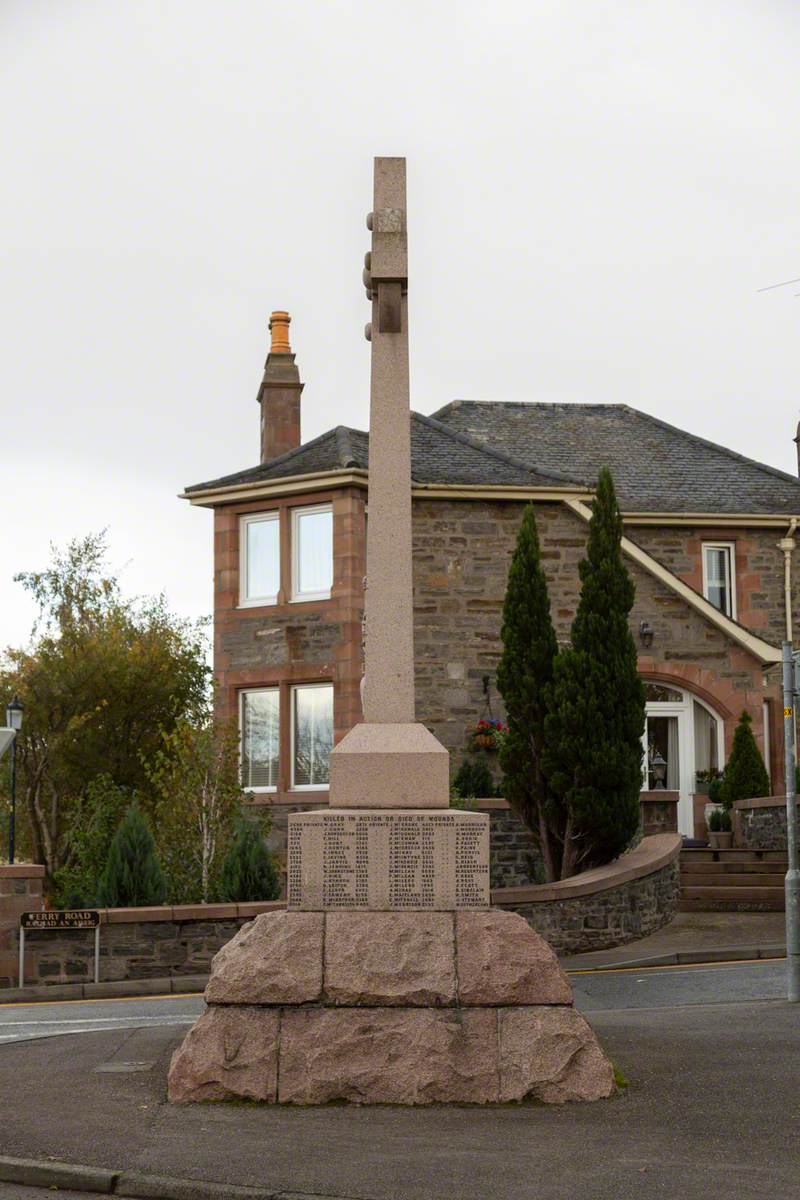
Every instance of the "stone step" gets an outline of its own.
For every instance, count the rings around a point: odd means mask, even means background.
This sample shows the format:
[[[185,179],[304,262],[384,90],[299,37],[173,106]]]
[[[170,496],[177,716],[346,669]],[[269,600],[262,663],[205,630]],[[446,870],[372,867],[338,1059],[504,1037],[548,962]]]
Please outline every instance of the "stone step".
[[[729,887],[715,886],[711,887],[691,886],[682,889],[679,907],[680,911],[783,911],[785,903],[783,887]]]
[[[735,874],[731,873],[717,874],[709,872],[685,872],[681,871],[681,883],[684,888],[712,888],[716,889],[734,887],[740,888],[765,887],[784,887],[784,874],[778,872],[760,873],[747,873]]]
[[[731,874],[749,874],[755,876],[766,873],[778,873],[785,874],[788,864],[786,859],[781,861],[752,863],[753,862],[717,862],[706,860],[688,860],[680,859],[680,866],[682,874],[690,875],[699,874],[717,874],[721,877]]]
[[[680,857],[682,863],[696,861],[712,861],[741,863],[746,862],[786,862],[786,850],[755,850],[740,848],[734,848],[723,850],[716,850],[709,848],[686,848],[681,850]]]

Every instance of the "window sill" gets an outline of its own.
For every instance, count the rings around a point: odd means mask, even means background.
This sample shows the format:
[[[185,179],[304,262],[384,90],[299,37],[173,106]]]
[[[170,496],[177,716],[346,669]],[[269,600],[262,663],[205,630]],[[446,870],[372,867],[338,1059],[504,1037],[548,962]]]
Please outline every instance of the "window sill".
[[[266,597],[255,599],[240,599],[237,608],[256,608],[275,607],[278,603],[277,597]]]

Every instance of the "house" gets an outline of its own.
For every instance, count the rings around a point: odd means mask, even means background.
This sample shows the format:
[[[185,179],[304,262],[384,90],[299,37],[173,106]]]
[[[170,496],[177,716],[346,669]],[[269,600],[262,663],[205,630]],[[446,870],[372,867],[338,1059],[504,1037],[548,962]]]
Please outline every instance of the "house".
[[[503,715],[494,684],[507,570],[524,504],[534,502],[557,635],[566,641],[579,593],[578,565],[585,548],[593,481],[604,464],[613,472],[624,520],[624,553],[637,590],[631,622],[647,692],[646,789],[678,792],[678,825],[687,836],[700,830],[704,797],[697,797],[697,773],[722,768],[742,709],[749,711],[776,790],[782,788],[781,642],[791,637],[798,568],[794,531],[800,516],[800,481],[625,405],[480,402],[455,400],[430,417],[411,414],[417,714],[459,761],[465,750],[468,728],[489,711]],[[254,467],[186,488],[186,500],[213,509],[215,525],[215,667],[222,715],[237,715],[242,731],[242,782],[284,827],[288,811],[326,804],[329,748],[360,718],[361,628],[365,566],[368,435],[341,425],[306,443],[301,443],[301,381],[288,338],[289,314],[272,314],[272,342],[258,396],[261,413],[261,461]]]

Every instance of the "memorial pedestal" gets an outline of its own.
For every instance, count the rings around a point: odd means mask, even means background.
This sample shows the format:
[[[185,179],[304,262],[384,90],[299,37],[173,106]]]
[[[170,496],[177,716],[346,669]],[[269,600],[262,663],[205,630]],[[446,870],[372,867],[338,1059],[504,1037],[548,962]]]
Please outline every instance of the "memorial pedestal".
[[[216,956],[206,995],[208,1007],[173,1057],[169,1074],[169,1098],[177,1102],[241,1098],[290,1104],[317,1104],[338,1100],[360,1103],[426,1104],[436,1102],[485,1103],[532,1099],[547,1103],[598,1099],[614,1092],[613,1071],[588,1024],[573,1006],[570,985],[548,944],[517,914],[484,909],[455,912],[272,912],[245,926]]]

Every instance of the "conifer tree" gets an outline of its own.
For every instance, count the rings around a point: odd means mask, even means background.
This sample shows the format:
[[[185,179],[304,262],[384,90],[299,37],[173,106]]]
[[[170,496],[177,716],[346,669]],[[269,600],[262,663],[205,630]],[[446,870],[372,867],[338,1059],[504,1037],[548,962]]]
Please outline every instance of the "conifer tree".
[[[504,605],[501,637],[503,648],[497,672],[497,684],[505,704],[508,728],[500,754],[506,799],[537,840],[548,881],[560,878],[560,812],[547,781],[543,766],[546,702],[546,690],[552,679],[554,662],[558,648],[551,617],[548,591],[541,563],[538,535],[533,505],[528,505],[524,512],[510,568]]]
[[[572,629],[571,647],[558,656],[548,697],[548,712],[545,724],[545,770],[566,811],[561,875],[563,879],[582,869],[611,861],[627,847],[638,827],[644,711],[644,689],[637,670],[636,646],[627,621],[636,592],[621,557],[622,523],[610,472],[605,468],[600,472],[589,530],[586,558],[580,564],[582,590]]]
[[[223,863],[220,882],[220,898],[224,901],[256,901],[277,899],[280,891],[278,874],[260,829],[252,820],[242,817],[238,823],[236,835]]]
[[[725,768],[720,794],[723,805],[729,809],[736,800],[767,796],[770,792],[770,783],[764,762],[752,730],[752,718],[748,712],[743,711],[734,733],[732,751]]]
[[[137,804],[133,804],[127,811],[112,840],[105,867],[98,884],[98,903],[104,907],[139,907],[163,904],[166,892],[166,885],[156,853],[154,841],[147,821]]]

